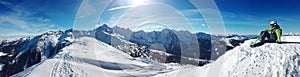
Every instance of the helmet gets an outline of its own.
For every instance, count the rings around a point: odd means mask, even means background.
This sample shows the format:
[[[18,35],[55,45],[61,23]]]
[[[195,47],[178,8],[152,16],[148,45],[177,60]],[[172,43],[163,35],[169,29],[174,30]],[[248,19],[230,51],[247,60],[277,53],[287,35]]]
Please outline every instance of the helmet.
[[[270,25],[276,25],[277,23],[277,22],[273,20],[273,21],[270,22]]]

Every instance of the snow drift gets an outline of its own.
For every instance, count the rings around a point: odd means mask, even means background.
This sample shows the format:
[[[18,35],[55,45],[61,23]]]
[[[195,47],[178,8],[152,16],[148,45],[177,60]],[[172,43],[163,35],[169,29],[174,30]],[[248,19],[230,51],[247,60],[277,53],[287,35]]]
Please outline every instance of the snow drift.
[[[227,52],[215,61],[213,63],[206,65],[202,67],[190,67],[164,74],[158,75],[156,76],[163,77],[172,77],[176,76],[181,77],[189,76],[189,77],[193,76],[202,77],[299,77],[300,75],[300,37],[298,36],[283,36],[282,38],[283,44],[271,43],[264,44],[264,45],[259,47],[253,48],[251,48],[248,46],[258,41],[254,39],[253,39],[245,41],[245,43]]]

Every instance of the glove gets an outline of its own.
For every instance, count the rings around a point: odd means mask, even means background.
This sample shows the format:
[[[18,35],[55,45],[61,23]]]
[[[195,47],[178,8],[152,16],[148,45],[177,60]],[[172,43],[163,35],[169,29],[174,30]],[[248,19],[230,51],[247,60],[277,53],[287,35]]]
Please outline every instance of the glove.
[[[265,32],[266,31],[261,31],[260,35],[262,36]]]

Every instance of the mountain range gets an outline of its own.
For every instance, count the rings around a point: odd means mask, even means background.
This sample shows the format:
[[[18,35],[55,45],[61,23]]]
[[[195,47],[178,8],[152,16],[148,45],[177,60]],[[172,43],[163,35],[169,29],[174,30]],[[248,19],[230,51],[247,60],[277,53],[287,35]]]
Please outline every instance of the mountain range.
[[[108,25],[104,24],[103,25],[93,30],[84,31],[82,30],[75,30],[71,29],[64,31],[50,31],[37,36],[20,38],[20,39],[12,41],[3,40],[0,44],[0,50],[1,54],[2,54],[0,58],[1,62],[1,76],[10,76],[25,70],[30,67],[36,65],[45,61],[49,59],[53,59],[58,53],[63,52],[64,47],[67,47],[73,43],[78,39],[84,37],[90,37],[109,45],[133,57],[139,57],[148,58],[151,60],[161,63],[170,63],[189,64],[193,65],[202,66],[215,60],[222,55],[227,51],[232,49],[237,46],[238,46],[246,40],[253,38],[257,38],[259,36],[251,36],[229,35],[210,35],[202,32],[196,33],[191,33],[187,31],[179,31],[168,29],[164,29],[161,31],[143,32],[145,31],[133,31],[116,26],[112,28],[108,27]]]

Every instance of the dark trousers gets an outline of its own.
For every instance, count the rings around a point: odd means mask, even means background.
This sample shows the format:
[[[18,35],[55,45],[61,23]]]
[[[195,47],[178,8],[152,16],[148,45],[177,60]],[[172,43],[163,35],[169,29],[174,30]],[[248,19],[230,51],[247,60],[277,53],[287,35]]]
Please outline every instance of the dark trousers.
[[[261,42],[268,43],[272,43],[276,42],[277,38],[276,34],[273,32],[275,34],[270,34],[269,32],[263,31],[261,33]],[[267,37],[267,41],[266,39]]]
[[[253,47],[260,46],[264,44],[265,43],[275,43],[277,39],[276,38],[276,34],[274,35],[275,34],[271,35],[269,32],[263,31],[261,33],[261,41],[260,42],[253,45]]]

